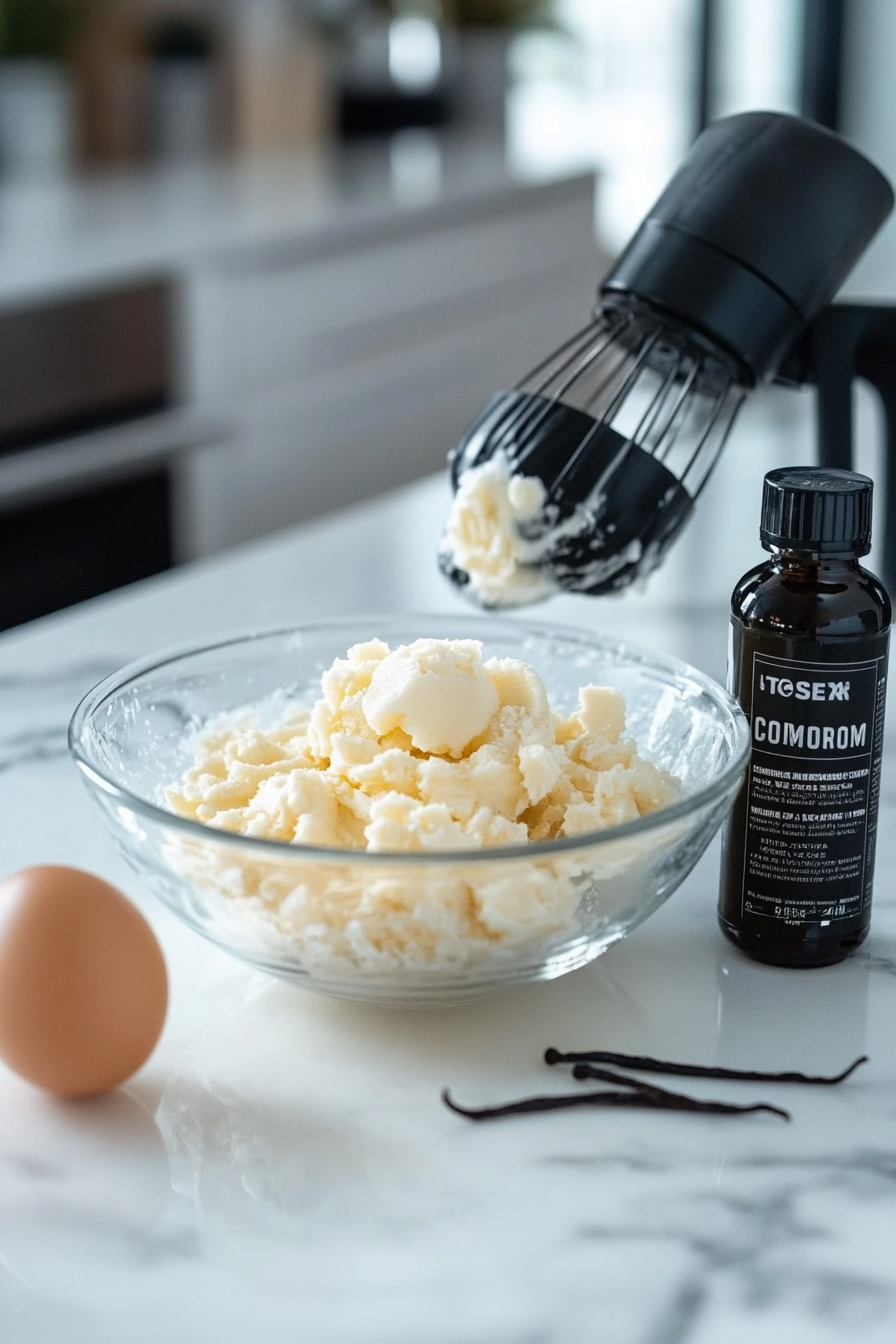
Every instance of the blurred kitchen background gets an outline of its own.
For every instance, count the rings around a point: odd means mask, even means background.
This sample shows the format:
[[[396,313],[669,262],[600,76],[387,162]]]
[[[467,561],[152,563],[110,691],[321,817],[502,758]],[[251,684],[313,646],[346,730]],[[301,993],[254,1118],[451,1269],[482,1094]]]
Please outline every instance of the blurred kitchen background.
[[[801,112],[839,130],[896,176],[896,4],[880,0],[0,0],[0,630],[180,563],[259,537],[441,469],[447,450],[490,392],[512,382],[586,320],[600,275],[627,239],[704,123],[749,107]],[[751,410],[757,444],[767,423],[782,427],[791,460],[812,460],[810,395],[770,391]],[[850,292],[880,299],[896,290],[896,229],[889,227],[863,263]],[[879,466],[877,411],[869,392],[857,402],[864,463]],[[724,489],[737,487],[736,461]]]

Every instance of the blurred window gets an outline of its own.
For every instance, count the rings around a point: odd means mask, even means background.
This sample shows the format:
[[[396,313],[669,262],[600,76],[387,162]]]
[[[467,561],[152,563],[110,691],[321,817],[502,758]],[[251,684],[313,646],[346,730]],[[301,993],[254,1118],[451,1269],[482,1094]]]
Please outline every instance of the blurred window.
[[[751,109],[761,109],[797,113],[800,109],[800,67],[804,0],[715,0],[711,60],[712,71],[708,98],[710,120]]]
[[[388,46],[388,60],[390,76],[396,85],[411,92],[425,91],[433,88],[439,81],[441,74],[441,43],[437,24],[425,18],[412,16],[396,19],[389,25]]]
[[[508,113],[508,152],[516,170],[539,175],[595,165],[599,172],[596,218],[599,244],[616,251],[626,243],[689,147],[699,127],[704,26],[709,21],[707,108],[711,118],[759,107],[790,111],[798,110],[802,0],[555,0],[556,28],[522,34],[513,45]]]

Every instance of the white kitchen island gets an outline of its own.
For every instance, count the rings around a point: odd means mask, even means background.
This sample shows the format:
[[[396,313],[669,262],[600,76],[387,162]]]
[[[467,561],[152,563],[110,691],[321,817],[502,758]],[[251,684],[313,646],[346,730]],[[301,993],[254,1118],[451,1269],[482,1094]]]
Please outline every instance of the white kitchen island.
[[[249,159],[60,179],[0,182],[0,513],[163,466],[172,474],[174,550],[178,559],[204,556],[436,471],[475,409],[496,387],[509,385],[588,320],[604,259],[595,247],[593,171],[534,175],[509,161],[502,144],[484,137],[415,131],[385,141],[282,158]],[[79,307],[89,301],[127,302],[148,288],[161,291],[153,308],[152,344],[160,346],[161,405],[149,414],[128,409],[132,379],[145,395],[145,351],[130,358],[117,330],[134,328],[132,308],[105,316],[113,330],[92,363],[81,356],[95,346],[97,317]],[[75,406],[60,398],[65,434],[40,420],[48,392],[71,382]],[[3,426],[20,389],[32,385],[37,428],[23,412],[6,442]]]
[[[0,1338],[6,1344],[296,1344],[776,1344],[892,1344],[896,1322],[896,749],[888,748],[872,936],[848,964],[792,973],[751,964],[726,945],[715,927],[716,847],[661,911],[598,962],[567,977],[447,1010],[403,1011],[325,1000],[252,972],[179,925],[120,861],[65,752],[65,724],[82,691],[123,662],[165,646],[248,626],[271,626],[357,612],[462,609],[431,563],[448,489],[439,478],[224,557],[162,577],[0,637],[0,873],[38,862],[83,866],[120,885],[149,916],[164,946],[173,988],[168,1024],[152,1060],[121,1092],[91,1103],[60,1104],[0,1069]],[[568,598],[541,608],[537,618],[606,628],[723,673],[726,630],[725,592],[758,551],[754,538],[763,454],[733,453],[683,546],[648,591],[606,603]],[[838,1089],[691,1082],[689,1091],[726,1100],[768,1100],[792,1109],[793,1119],[576,1111],[471,1126],[440,1104],[443,1085],[467,1105],[566,1088],[540,1061],[547,1046],[615,1049],[745,1067],[834,1071],[865,1051],[871,1061]],[[798,428],[784,435],[792,458]]]

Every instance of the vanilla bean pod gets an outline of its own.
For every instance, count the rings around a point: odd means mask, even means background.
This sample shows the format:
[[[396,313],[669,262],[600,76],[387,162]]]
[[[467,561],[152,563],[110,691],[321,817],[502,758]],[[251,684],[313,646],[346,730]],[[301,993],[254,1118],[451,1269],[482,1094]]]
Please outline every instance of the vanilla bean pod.
[[[441,1095],[445,1105],[454,1112],[473,1121],[483,1121],[517,1115],[568,1109],[585,1106],[613,1109],[637,1109],[725,1115],[746,1114],[757,1112],[768,1112],[789,1121],[791,1117],[788,1112],[765,1103],[740,1105],[700,1100],[657,1089],[654,1093],[637,1091],[578,1093],[553,1096],[537,1096],[494,1107],[478,1108],[466,1108],[453,1101],[448,1090],[444,1089]]]
[[[683,1064],[609,1051],[563,1052],[550,1048],[545,1051],[544,1060],[548,1065],[585,1063],[614,1065],[646,1072],[688,1077],[723,1080],[805,1084],[812,1085],[835,1085],[844,1081],[862,1064],[868,1061],[867,1055],[860,1056],[840,1074],[832,1076],[813,1076],[798,1072],[768,1072]]]
[[[689,1101],[698,1099],[691,1098],[684,1094],[668,1090],[656,1084],[646,1082],[627,1075],[586,1063],[579,1063],[572,1068],[572,1075],[577,1081],[587,1080],[598,1081],[629,1088],[640,1093]]]
[[[600,1081],[629,1087],[640,1094],[662,1098],[670,1099],[670,1110],[676,1102],[691,1103],[699,1100],[680,1093],[671,1091],[653,1084],[645,1083],[637,1079],[586,1063],[580,1063],[573,1066],[572,1075],[576,1080]],[[782,1115],[789,1120],[791,1114],[767,1103],[761,1103],[765,1108]],[[682,1109],[689,1108],[683,1104]]]
[[[578,1080],[589,1079],[627,1088],[640,1093],[689,1100],[683,1094],[667,1090],[655,1084],[645,1082],[625,1074],[583,1063],[573,1067],[572,1076]]]

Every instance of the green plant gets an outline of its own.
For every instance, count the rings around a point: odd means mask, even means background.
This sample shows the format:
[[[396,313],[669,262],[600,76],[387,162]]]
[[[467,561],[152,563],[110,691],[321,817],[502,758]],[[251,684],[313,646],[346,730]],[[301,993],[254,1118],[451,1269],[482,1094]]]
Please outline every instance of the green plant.
[[[376,7],[393,15],[419,13],[431,18],[440,18],[457,27],[499,30],[516,29],[539,26],[555,26],[555,0],[375,0]]]
[[[25,58],[60,59],[67,55],[70,43],[77,29],[87,16],[88,0],[0,0],[0,58]]]
[[[502,29],[531,27],[550,23],[554,16],[554,5],[551,0],[443,0],[443,8],[447,19],[459,27]]]

